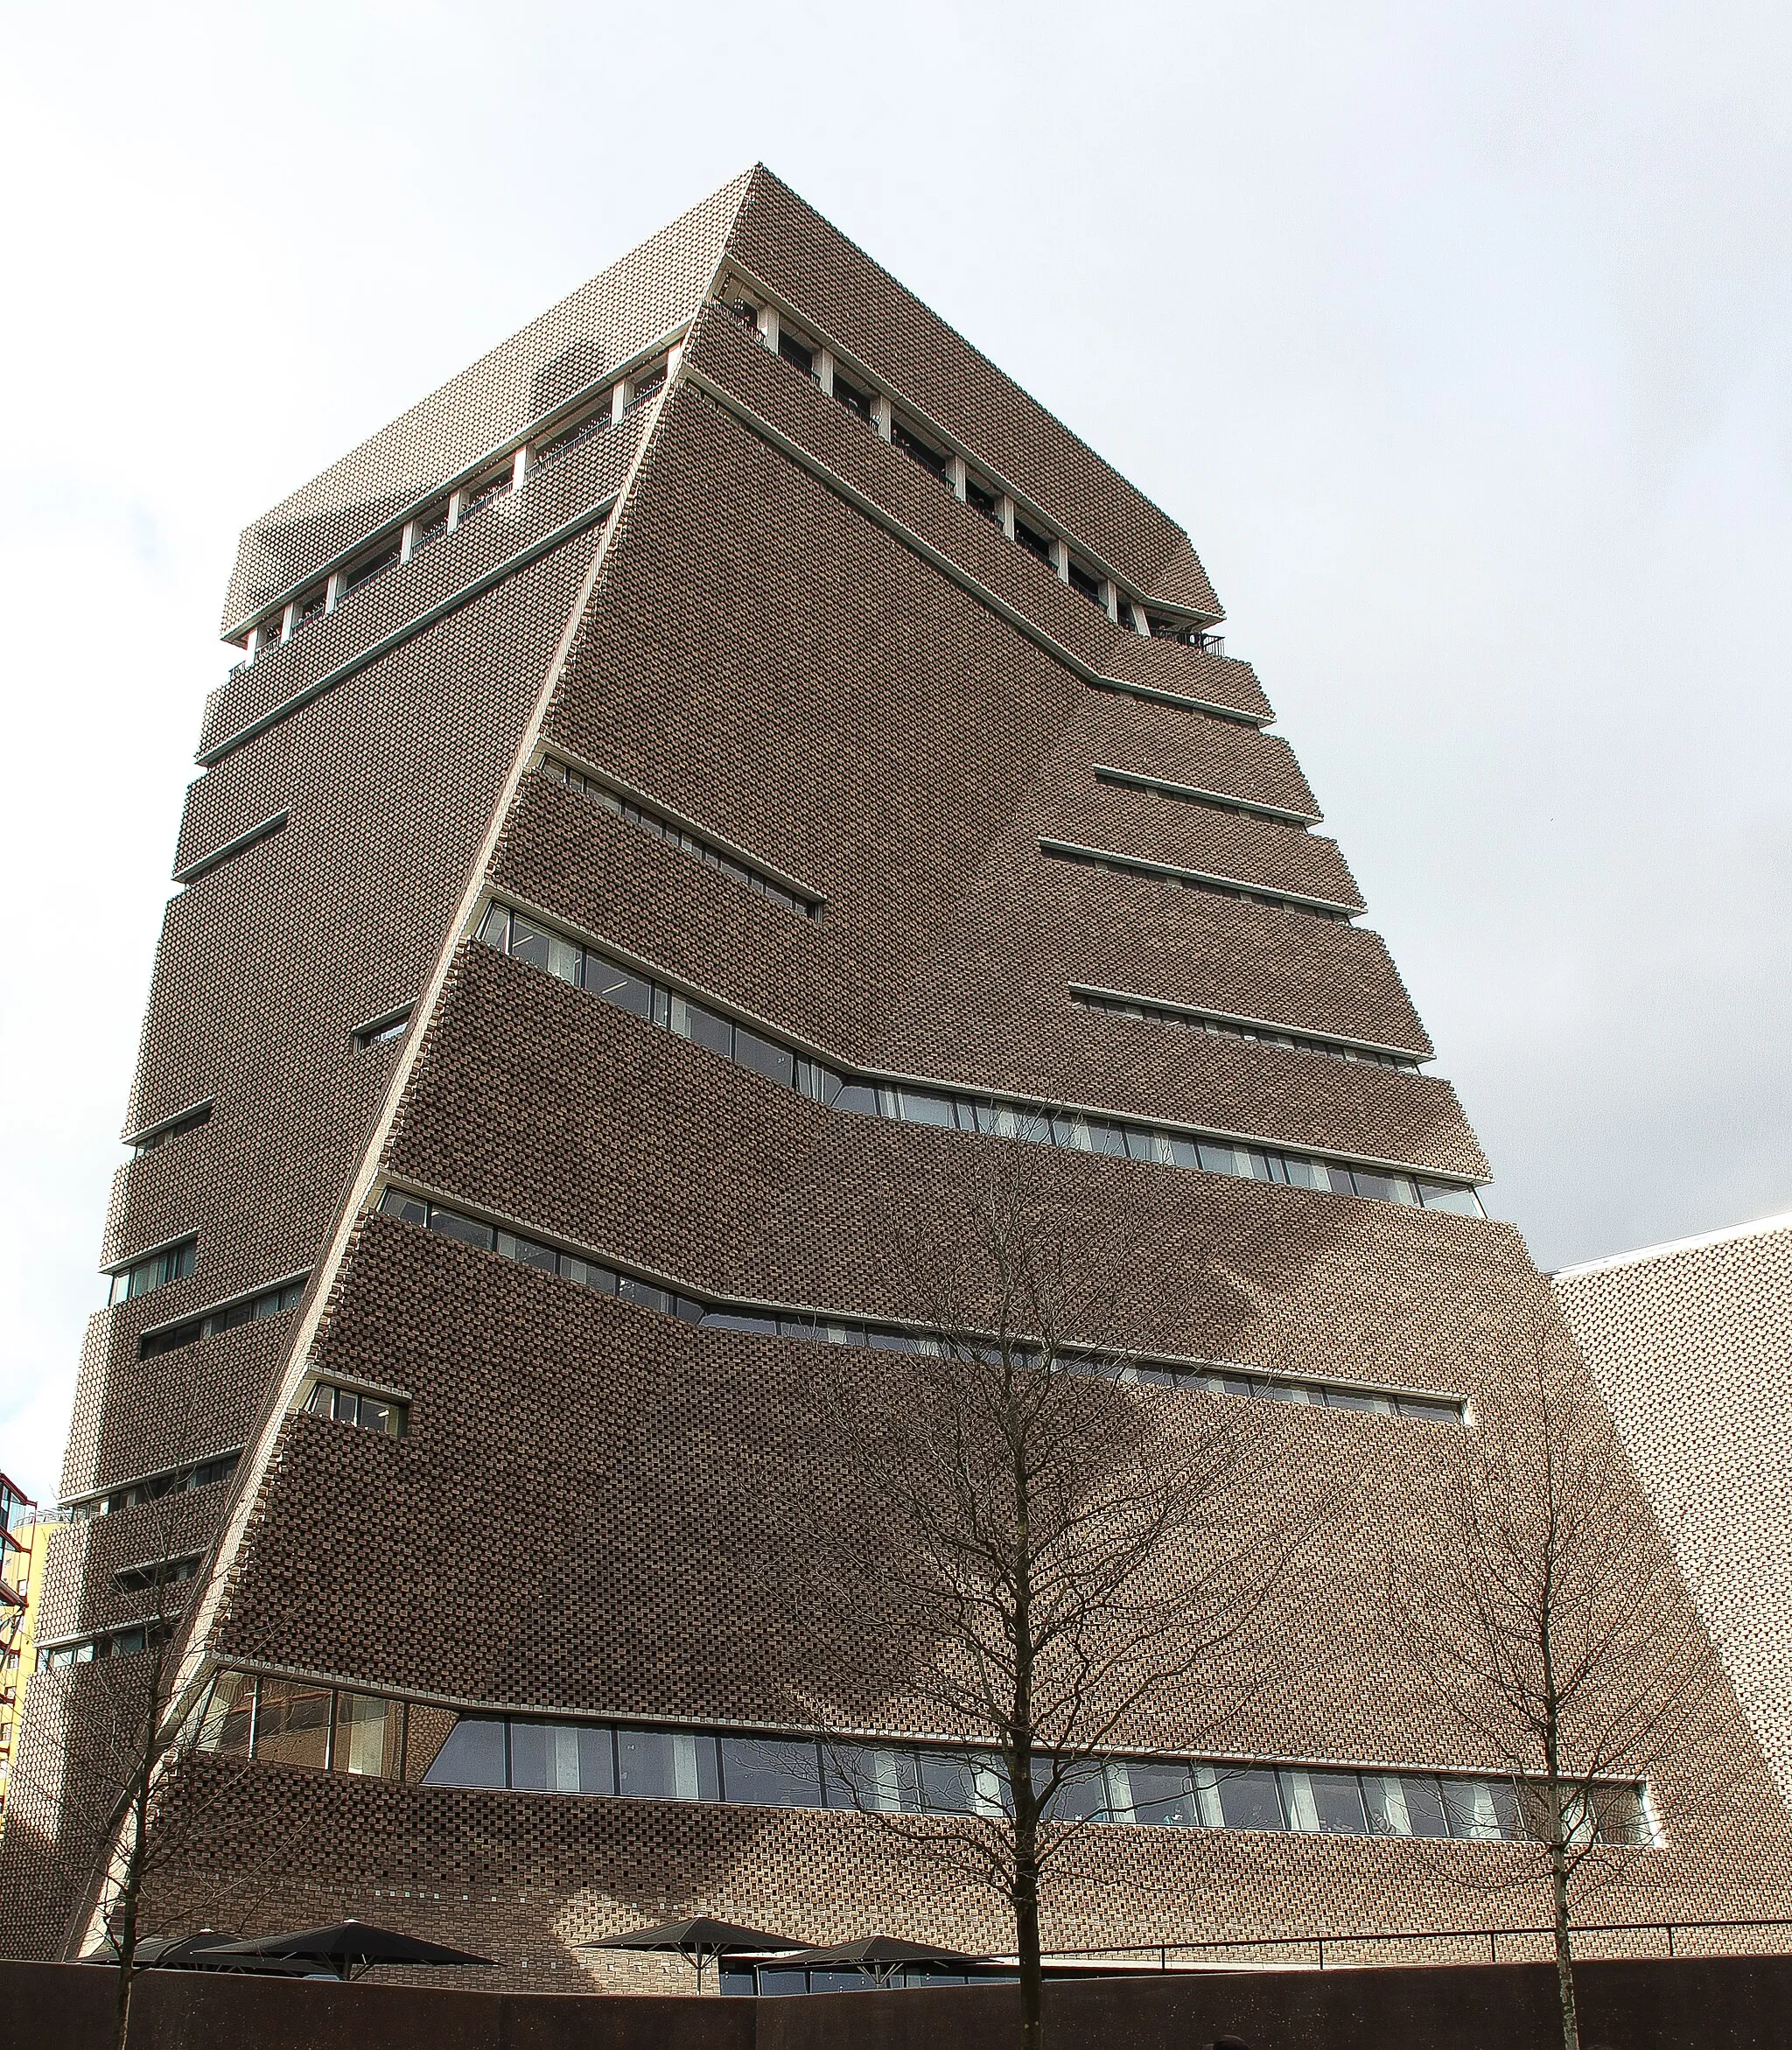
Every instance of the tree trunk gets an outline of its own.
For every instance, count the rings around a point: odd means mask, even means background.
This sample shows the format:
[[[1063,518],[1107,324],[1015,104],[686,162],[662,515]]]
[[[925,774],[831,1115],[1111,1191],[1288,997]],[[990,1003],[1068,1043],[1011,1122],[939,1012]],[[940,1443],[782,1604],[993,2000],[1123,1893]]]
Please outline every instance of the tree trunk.
[[[138,1860],[134,1848],[127,1870],[126,1884],[122,1901],[122,1912],[117,1935],[119,1958],[116,2005],[114,2050],[126,2050],[131,2000],[136,1974],[135,1963],[138,1899]]]
[[[1017,1843],[1016,1879],[1013,1902],[1016,1922],[1021,2013],[1020,2050],[1041,2050],[1043,2040],[1042,1997],[1037,1861],[1032,1844]]]
[[[1573,1975],[1567,1865],[1561,1842],[1560,1802],[1558,1797],[1557,1841],[1552,1846],[1552,1886],[1556,1956],[1563,2050],[1579,2050],[1579,2036]]]

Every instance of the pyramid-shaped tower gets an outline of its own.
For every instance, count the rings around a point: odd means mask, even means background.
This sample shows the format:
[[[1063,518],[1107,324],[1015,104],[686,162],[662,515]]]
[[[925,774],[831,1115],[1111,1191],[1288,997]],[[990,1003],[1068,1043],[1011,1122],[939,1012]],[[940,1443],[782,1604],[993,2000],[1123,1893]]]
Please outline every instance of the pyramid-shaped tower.
[[[828,1666],[792,1508],[831,1499],[805,1418],[822,1347],[849,1347],[871,1377],[904,1334],[888,1220],[923,1214],[1018,1133],[1059,1195],[1130,1228],[1136,1342],[1162,1368],[1149,1396],[1194,1419],[1238,1404],[1273,1482],[1228,1512],[1266,1536],[1296,1501],[1314,1531],[1248,1648],[1265,1676],[1217,1737],[1187,1687],[1116,1735],[1111,1787],[1186,1771],[1187,1802],[1111,1799],[1046,1929],[1065,1948],[1320,1929],[1346,1935],[1536,1919],[1489,1896],[1510,1818],[1389,1624],[1379,1534],[1432,1513],[1439,1449],[1530,1347],[1539,1290],[1519,1235],[1480,1212],[1485,1160],[1250,668],[1222,652],[1220,604],[1182,529],[774,177],[758,167],[682,217],[245,530],[223,622],[242,658],[206,705],[116,1189],[63,1481],[74,1521],[58,1540],[3,1868],[12,1946],[69,1955],[104,1925],[103,1851],[68,1791],[102,1665],[142,1657],[150,1532],[182,1568],[183,1705],[206,1703],[210,1746],[181,1768],[206,1823],[153,1881],[146,1928],[211,1921],[229,1874],[257,1928],[360,1916],[471,1943],[528,1984],[579,1984],[584,1937],[696,1909],[822,1940],[888,1926],[977,1949],[1012,1943],[990,1901],[940,1886],[886,1830],[831,1800],[812,1732],[818,1697],[892,1757],[924,1762],[952,1739]],[[1788,1844],[1785,1816],[1726,1696],[1672,1809],[1707,1818],[1634,1845],[1626,1915],[1693,1920],[1742,1896]]]

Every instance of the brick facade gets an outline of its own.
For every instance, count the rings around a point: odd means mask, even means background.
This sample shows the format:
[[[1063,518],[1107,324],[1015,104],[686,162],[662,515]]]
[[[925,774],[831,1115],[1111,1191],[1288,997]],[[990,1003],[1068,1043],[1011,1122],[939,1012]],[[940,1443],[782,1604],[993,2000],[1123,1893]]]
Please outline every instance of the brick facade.
[[[368,1210],[385,1180],[687,1291],[873,1318],[903,1314],[889,1219],[936,1215],[994,1140],[830,1109],[472,939],[491,893],[832,1065],[1472,1181],[1488,1167],[1448,1081],[1430,1074],[1079,1008],[1073,987],[1114,990],[1368,1048],[1431,1049],[1384,943],[1352,917],[1356,887],[1249,666],[1118,621],[762,343],[723,301],[755,289],[1137,597],[1211,621],[1221,609],[1181,530],[762,168],[687,215],[248,529],[226,609],[229,630],[653,349],[681,347],[667,386],[574,454],[243,669],[209,705],[178,869],[284,812],[284,826],[197,878],[169,906],[127,1124],[136,1131],[208,1099],[212,1116],[122,1169],[106,1241],[115,1263],[197,1233],[196,1271],[94,1319],[64,1479],[72,1499],[244,1447],[236,1473],[181,1502],[181,1541],[214,1548],[190,1596],[189,1674],[235,1666],[459,1710],[952,1738],[891,1684],[877,1619],[822,1616],[805,1577],[806,1536],[865,1513],[851,1480],[819,1455],[813,1344],[696,1326]],[[822,1940],[885,1924],[979,1948],[1001,1937],[988,1907],[860,1816],[830,1812],[459,1790],[204,1759],[168,1791],[203,1813],[183,1861],[157,1878],[151,1919],[284,1926],[346,1913],[402,1921],[501,1956],[516,1983],[664,1984],[663,1974],[570,1948],[606,1929],[702,1908]],[[1517,1235],[1487,1219],[1084,1151],[1039,1150],[1040,1183],[1128,1239],[1131,1337],[1144,1349],[1510,1406],[1540,1288]],[[1415,1771],[1478,1770],[1389,1624],[1378,1573],[1386,1533],[1439,1524],[1443,1424],[1253,1402],[1251,1485],[1228,1510],[1244,1528],[1303,1532],[1298,1563],[1244,1638],[1116,1734],[1144,1750]],[[1535,1921],[1511,1845],[1106,1827],[1049,1908],[1048,1942],[1067,1944]],[[1660,1806],[1672,1830],[1628,1857],[1624,1916],[1768,1913],[1792,1842],[1749,1727],[1727,1694]],[[55,1795],[66,1754],[47,1705],[34,1734],[40,1792],[16,1804],[1,1867],[8,1940],[42,1955],[78,1944],[93,1910],[92,1854]],[[819,918],[773,900],[533,766],[542,745],[816,894]],[[67,1640],[131,1618],[113,1577],[149,1513],[125,1508],[63,1534],[56,1611]],[[400,1393],[410,1429],[395,1438],[297,1412],[312,1374]],[[310,1277],[300,1304],[143,1358],[143,1338],[294,1274]],[[1222,1394],[1116,1389],[1196,1433]],[[1054,844],[1167,866],[1194,887],[1058,858]],[[33,1690],[79,1716],[93,1668]],[[358,1046],[356,1029],[410,1006],[399,1037]]]

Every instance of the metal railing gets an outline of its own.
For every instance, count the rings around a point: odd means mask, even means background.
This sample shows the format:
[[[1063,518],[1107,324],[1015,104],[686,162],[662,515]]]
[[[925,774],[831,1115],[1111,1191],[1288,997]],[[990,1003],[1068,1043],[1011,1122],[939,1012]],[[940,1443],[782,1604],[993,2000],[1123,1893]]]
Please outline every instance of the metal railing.
[[[1406,1930],[1189,1940],[1186,1942],[1054,1949],[1046,1953],[1046,1965],[1078,1969],[1077,1961],[1086,1959],[1090,1971],[1121,1963],[1122,1970],[1192,1970],[1238,1957],[1242,1966],[1307,1966],[1317,1970],[1410,1962],[1385,1954],[1387,1947],[1432,1946],[1433,1955],[1409,1959],[1414,1963],[1532,1962],[1553,1954],[1554,1930],[1547,1926],[1497,1928]],[[1572,1931],[1577,1959],[1588,1962],[1608,1956],[1659,1956],[1667,1958],[1746,1954],[1749,1949],[1792,1950],[1792,1918],[1758,1917],[1575,1926]],[[1720,1932],[1776,1932],[1776,1940],[1767,1945],[1698,1941]]]

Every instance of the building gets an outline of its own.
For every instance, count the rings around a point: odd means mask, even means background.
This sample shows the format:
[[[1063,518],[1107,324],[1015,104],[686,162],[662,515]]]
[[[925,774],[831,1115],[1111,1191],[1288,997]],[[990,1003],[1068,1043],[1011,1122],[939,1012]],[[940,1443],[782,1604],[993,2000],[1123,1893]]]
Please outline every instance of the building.
[[[1552,1277],[1567,1322],[1614,1412],[1628,1448],[1676,1541],[1684,1570],[1785,1800],[1792,1799],[1792,1214],[1560,1270]]]
[[[826,1942],[881,1927],[980,1949],[1004,1942],[1002,1917],[830,1797],[811,1740],[818,1692],[921,1804],[964,1738],[864,1687],[823,1646],[796,1530],[840,1494],[805,1431],[821,1347],[849,1346],[872,1376],[904,1313],[880,1218],[929,1215],[991,1147],[1023,1137],[1063,1198],[1135,1229],[1137,1331],[1181,1427],[1242,1402],[1278,1482],[1228,1513],[1268,1530],[1296,1498],[1324,1532],[1232,1660],[1266,1676],[1222,1729],[1208,1674],[1116,1732],[1110,1809],[1046,1930],[1053,1946],[1534,1922],[1542,1903],[1488,1889],[1517,1869],[1489,1770],[1424,1696],[1387,1620],[1376,1560],[1389,1528],[1430,1529],[1439,1450],[1506,1382],[1544,1290],[1515,1230],[1480,1214],[1487,1163],[1312,794],[1181,528],[761,166],[699,205],[247,528],[224,608],[238,661],[206,704],[105,1248],[110,1290],[83,1357],[28,1744],[76,1761],[94,1694],[143,1655],[146,1560],[185,1564],[186,1670],[212,1748],[182,1769],[206,1823],[150,1894],[162,1928],[212,1921],[223,1875],[248,1876],[256,1927],[393,1918],[500,1956],[520,1982],[592,1970],[577,1942],[695,1908]],[[1734,1704],[1670,1803],[1685,1824],[1630,1856],[1622,1914],[1652,1921],[1762,1912],[1792,1839]],[[102,1914],[68,1764],[0,1874],[15,1946],[76,1948]],[[1742,1819],[1703,1800],[1716,1780],[1758,1793]]]
[[[35,1504],[7,1477],[0,1473],[0,1823],[4,1823],[6,1795],[10,1790],[13,1746],[19,1720],[24,1678],[31,1672],[35,1607],[41,1572],[40,1549],[36,1543]]]

